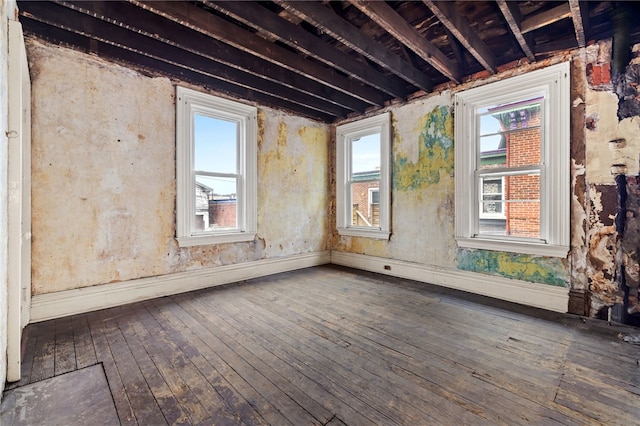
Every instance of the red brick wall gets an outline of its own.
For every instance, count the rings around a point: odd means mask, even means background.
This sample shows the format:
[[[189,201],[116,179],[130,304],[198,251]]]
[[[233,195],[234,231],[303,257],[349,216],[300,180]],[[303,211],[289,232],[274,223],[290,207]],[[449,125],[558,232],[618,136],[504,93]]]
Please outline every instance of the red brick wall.
[[[518,125],[518,129],[505,129],[507,141],[507,167],[515,167],[540,163],[540,146],[541,142],[540,131],[540,113],[535,113],[530,117],[525,126]],[[507,235],[538,238],[540,234],[540,219],[539,202],[534,203],[508,203],[505,210],[507,221]],[[505,196],[507,200],[540,200],[540,176],[511,176],[505,178]]]
[[[354,183],[352,186],[352,201],[354,209],[357,208],[364,217],[368,220],[371,225],[379,225],[379,219],[377,215],[372,215],[369,208],[370,201],[369,200],[369,188],[379,188],[379,182],[375,181],[376,182],[370,182]],[[358,223],[356,220],[356,215],[354,211],[353,225],[365,226],[365,223]]]
[[[209,216],[210,226],[215,227],[237,227],[236,220],[237,205],[236,200],[211,200],[209,203]]]

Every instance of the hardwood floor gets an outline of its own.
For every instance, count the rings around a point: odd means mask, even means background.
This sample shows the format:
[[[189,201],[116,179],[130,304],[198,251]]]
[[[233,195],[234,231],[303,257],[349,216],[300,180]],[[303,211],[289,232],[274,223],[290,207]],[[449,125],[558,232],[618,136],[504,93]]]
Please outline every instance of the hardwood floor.
[[[51,321],[29,325],[24,353],[22,382],[7,385],[12,388],[102,362],[121,424],[280,425],[339,425],[558,424],[577,425],[594,424],[623,425],[640,424],[640,347],[623,342],[616,333],[640,330],[611,326],[602,322],[546,312],[427,285],[330,266],[323,266]]]

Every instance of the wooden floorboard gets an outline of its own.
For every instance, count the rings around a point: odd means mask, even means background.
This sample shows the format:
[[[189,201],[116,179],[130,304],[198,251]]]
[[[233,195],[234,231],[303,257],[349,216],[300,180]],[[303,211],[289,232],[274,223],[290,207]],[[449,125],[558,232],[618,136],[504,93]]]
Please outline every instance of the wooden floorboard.
[[[26,329],[21,381],[7,386],[13,388],[97,364],[103,366],[121,425],[330,425],[334,426],[463,424],[512,425],[538,424],[583,425],[640,424],[640,347],[625,343],[616,334],[640,330],[536,309],[405,280],[331,266],[322,266],[255,279],[243,282],[30,325]]]

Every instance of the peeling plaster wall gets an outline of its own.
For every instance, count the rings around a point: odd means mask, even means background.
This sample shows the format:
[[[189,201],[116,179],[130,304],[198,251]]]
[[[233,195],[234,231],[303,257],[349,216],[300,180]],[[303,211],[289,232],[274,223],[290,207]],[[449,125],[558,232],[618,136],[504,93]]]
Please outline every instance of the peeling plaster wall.
[[[637,304],[640,249],[635,242],[640,224],[636,224],[637,201],[626,215],[634,234],[625,240],[622,255],[617,252],[620,245],[614,222],[616,216],[617,194],[611,166],[619,163],[628,176],[638,174],[640,165],[640,117],[629,113],[640,109],[637,93],[640,76],[640,45],[634,47],[635,58],[624,74],[624,85],[614,85],[611,74],[611,40],[602,40],[587,47],[552,59],[552,63],[571,59],[571,162],[570,166],[571,180],[571,249],[566,259],[476,250],[458,250],[454,239],[453,218],[453,137],[451,93],[433,94],[401,106],[390,106],[393,122],[393,149],[392,236],[389,241],[370,240],[362,238],[333,236],[335,250],[414,262],[431,267],[462,270],[570,288],[569,312],[598,316],[604,307],[621,303],[623,294],[616,280],[617,269],[621,258],[631,270],[625,275],[634,282],[630,298]],[[486,83],[524,72],[526,65],[485,79]],[[636,179],[629,185],[629,192],[636,196],[638,185]],[[481,83],[473,81],[452,89],[461,90]],[[618,105],[624,105],[624,114],[619,113]],[[539,68],[548,64],[536,63],[534,67]]]
[[[629,213],[623,212],[628,223],[627,228],[632,235],[619,236],[614,221],[617,214],[617,193],[613,172],[617,171],[626,174],[633,184],[628,183],[630,193],[635,194],[635,182],[632,177],[639,174],[640,148],[640,118],[637,114],[637,93],[629,97],[630,90],[637,90],[638,58],[634,59],[617,81],[611,81],[613,77],[595,70],[608,68],[611,61],[611,40],[605,40],[587,47],[584,56],[588,84],[585,99],[586,164],[585,168],[587,201],[586,206],[588,221],[586,253],[591,316],[606,316],[605,308],[623,304],[624,293],[620,283],[618,269],[622,259],[630,272],[629,279],[634,282],[637,295],[637,282],[634,271],[637,266],[635,241],[638,237],[635,212],[637,208],[634,201],[628,208]],[[640,46],[636,45],[633,50],[637,53]],[[619,106],[623,107],[622,114]]]
[[[32,202],[33,206],[33,294],[41,294],[100,284],[324,250],[328,249],[328,153],[329,127],[306,119],[282,114],[269,109],[259,109],[258,162],[258,237],[251,242],[180,248],[175,239],[175,83],[165,78],[152,78],[93,56],[30,39],[26,46],[32,74],[33,114]]]
[[[566,260],[539,256],[518,255],[482,250],[459,250],[454,239],[454,146],[453,101],[450,91],[391,109],[393,130],[392,141],[392,235],[389,241],[373,240],[367,238],[336,236],[335,250],[413,262],[436,268],[462,270],[557,286],[567,286],[570,279]]]
[[[7,79],[8,69],[8,20],[13,19],[16,6],[15,1],[0,0],[0,127],[1,131],[0,142],[0,207],[0,244],[0,400],[5,386],[7,362],[6,354],[7,346],[7,266],[8,232],[7,199],[8,189],[7,185],[8,177],[8,139],[6,135],[8,120],[8,83]]]
[[[337,237],[335,250],[422,263],[443,267],[450,267],[455,259],[455,242],[453,238],[453,198],[453,170],[454,164],[452,99],[449,92],[397,108],[392,111],[392,235],[389,241],[343,236]]]

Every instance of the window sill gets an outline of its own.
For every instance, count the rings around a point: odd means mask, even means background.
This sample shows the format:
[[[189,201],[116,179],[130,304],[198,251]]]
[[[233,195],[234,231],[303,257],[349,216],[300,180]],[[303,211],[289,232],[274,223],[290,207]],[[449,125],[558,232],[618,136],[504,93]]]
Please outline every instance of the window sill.
[[[339,235],[344,236],[352,236],[383,240],[389,240],[390,235],[390,231],[385,231],[378,229],[352,228],[338,228]]]
[[[481,238],[456,238],[458,246],[462,248],[483,249],[487,250],[544,256],[565,258],[569,251],[569,246],[554,245],[542,243],[515,241]]]
[[[178,245],[181,247],[186,247],[204,245],[210,245],[224,243],[229,243],[253,241],[257,233],[253,232],[235,232],[237,233],[219,234],[214,235],[210,234],[191,236],[177,237]]]

